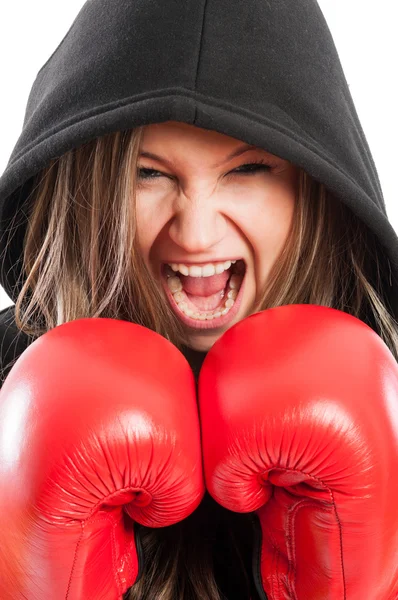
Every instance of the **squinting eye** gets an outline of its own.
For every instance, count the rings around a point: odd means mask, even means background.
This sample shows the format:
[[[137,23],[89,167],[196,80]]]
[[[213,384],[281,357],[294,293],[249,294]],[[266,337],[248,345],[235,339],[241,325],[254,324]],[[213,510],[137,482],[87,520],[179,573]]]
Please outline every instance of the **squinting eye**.
[[[253,162],[247,163],[238,167],[229,173],[227,173],[227,176],[238,174],[247,175],[253,175],[260,171],[268,172],[277,165],[268,164],[263,161],[259,161],[257,162]],[[157,170],[149,168],[137,168],[137,177],[139,181],[145,181],[150,180],[157,179],[162,176],[170,178],[169,176]]]
[[[141,180],[154,179],[158,177],[150,177],[149,174],[154,173],[156,173],[162,176],[164,174],[156,170],[148,168],[137,168],[137,176],[139,180]]]
[[[227,175],[232,175],[236,173],[246,175],[253,175],[260,171],[268,172],[272,169],[274,165],[268,164],[262,161],[258,161],[260,162],[255,162],[247,163],[235,169]]]

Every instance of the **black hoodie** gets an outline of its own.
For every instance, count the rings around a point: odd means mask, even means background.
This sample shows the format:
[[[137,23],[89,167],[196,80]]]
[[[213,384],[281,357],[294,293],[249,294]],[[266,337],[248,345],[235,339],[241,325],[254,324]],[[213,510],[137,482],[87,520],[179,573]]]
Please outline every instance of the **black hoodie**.
[[[0,181],[0,282],[14,302],[21,288],[20,275],[23,239],[29,207],[26,201],[32,186],[32,178],[54,158],[91,139],[115,131],[155,122],[180,121],[222,133],[263,148],[301,167],[315,179],[323,183],[375,233],[381,244],[379,258],[384,270],[384,299],[394,317],[398,319],[398,239],[388,219],[376,168],[355,109],[333,40],[316,0],[89,0],[83,7],[65,37],[37,75],[29,97],[23,129]],[[12,308],[0,315],[3,320],[2,356],[3,363],[22,351],[22,337],[15,343]],[[16,214],[19,218],[17,227],[10,222]]]

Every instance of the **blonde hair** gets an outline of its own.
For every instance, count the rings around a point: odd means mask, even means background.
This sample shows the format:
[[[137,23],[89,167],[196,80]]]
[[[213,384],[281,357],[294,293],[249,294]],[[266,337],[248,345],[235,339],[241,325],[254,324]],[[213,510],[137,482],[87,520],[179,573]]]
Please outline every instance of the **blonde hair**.
[[[180,349],[189,344],[182,327],[145,266],[137,246],[135,205],[137,159],[144,129],[140,127],[97,138],[53,160],[34,180],[29,202],[29,222],[25,238],[23,260],[25,282],[16,302],[15,313],[17,328],[34,338],[63,323],[83,317],[107,317],[139,323],[162,335]],[[300,168],[296,202],[290,234],[269,276],[266,287],[252,312],[286,304],[307,303],[332,307],[346,312],[368,323],[381,337],[398,361],[398,342],[397,323],[389,311],[384,293],[389,264],[377,238],[352,212],[320,183]],[[144,574],[129,593],[130,600],[171,600],[182,599],[219,600],[220,596],[206,552],[198,550],[196,556],[186,552],[186,538],[182,535],[188,525],[184,522],[161,531],[140,527],[145,559]],[[170,535],[174,552],[170,554]]]
[[[181,324],[168,305],[141,258],[136,235],[135,202],[137,161],[144,126],[97,138],[51,161],[48,167],[36,176],[30,196],[30,217],[25,239],[23,259],[25,281],[15,304],[16,325],[27,334],[36,337],[65,322],[84,317],[108,317],[136,322],[157,332],[180,348],[188,343]],[[323,184],[313,179],[301,168],[291,232],[281,253],[274,265],[261,298],[252,312],[286,304],[307,303],[332,307],[356,316],[372,326],[398,360],[398,342],[397,323],[387,308],[383,290],[388,278],[388,262],[377,238],[343,203],[333,197]]]

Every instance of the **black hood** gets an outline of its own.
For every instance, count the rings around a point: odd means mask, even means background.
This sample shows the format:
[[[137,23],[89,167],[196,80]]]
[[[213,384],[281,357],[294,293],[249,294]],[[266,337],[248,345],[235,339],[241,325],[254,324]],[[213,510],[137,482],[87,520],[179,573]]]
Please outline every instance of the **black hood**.
[[[322,182],[374,232],[380,241],[382,257],[390,271],[385,280],[385,295],[396,318],[398,314],[398,239],[388,219],[376,168],[355,109],[331,34],[316,0],[127,0],[89,0],[83,7],[65,37],[37,75],[28,100],[23,129],[0,181],[0,221],[1,283],[14,302],[21,288],[16,282],[20,272],[23,238],[26,226],[26,200],[31,189],[32,177],[48,164],[49,160],[96,137],[119,130],[156,122],[180,121],[222,133],[263,148],[301,167],[316,180]],[[10,222],[17,215],[19,225]]]

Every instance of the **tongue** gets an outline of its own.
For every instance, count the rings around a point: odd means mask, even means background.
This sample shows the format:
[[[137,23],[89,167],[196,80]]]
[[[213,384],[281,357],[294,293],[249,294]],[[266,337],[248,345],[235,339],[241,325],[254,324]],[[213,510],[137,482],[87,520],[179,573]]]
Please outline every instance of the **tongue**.
[[[207,277],[197,277],[185,276],[181,274],[179,276],[185,292],[195,296],[207,297],[221,291],[225,288],[231,272],[228,270],[222,273]]]

